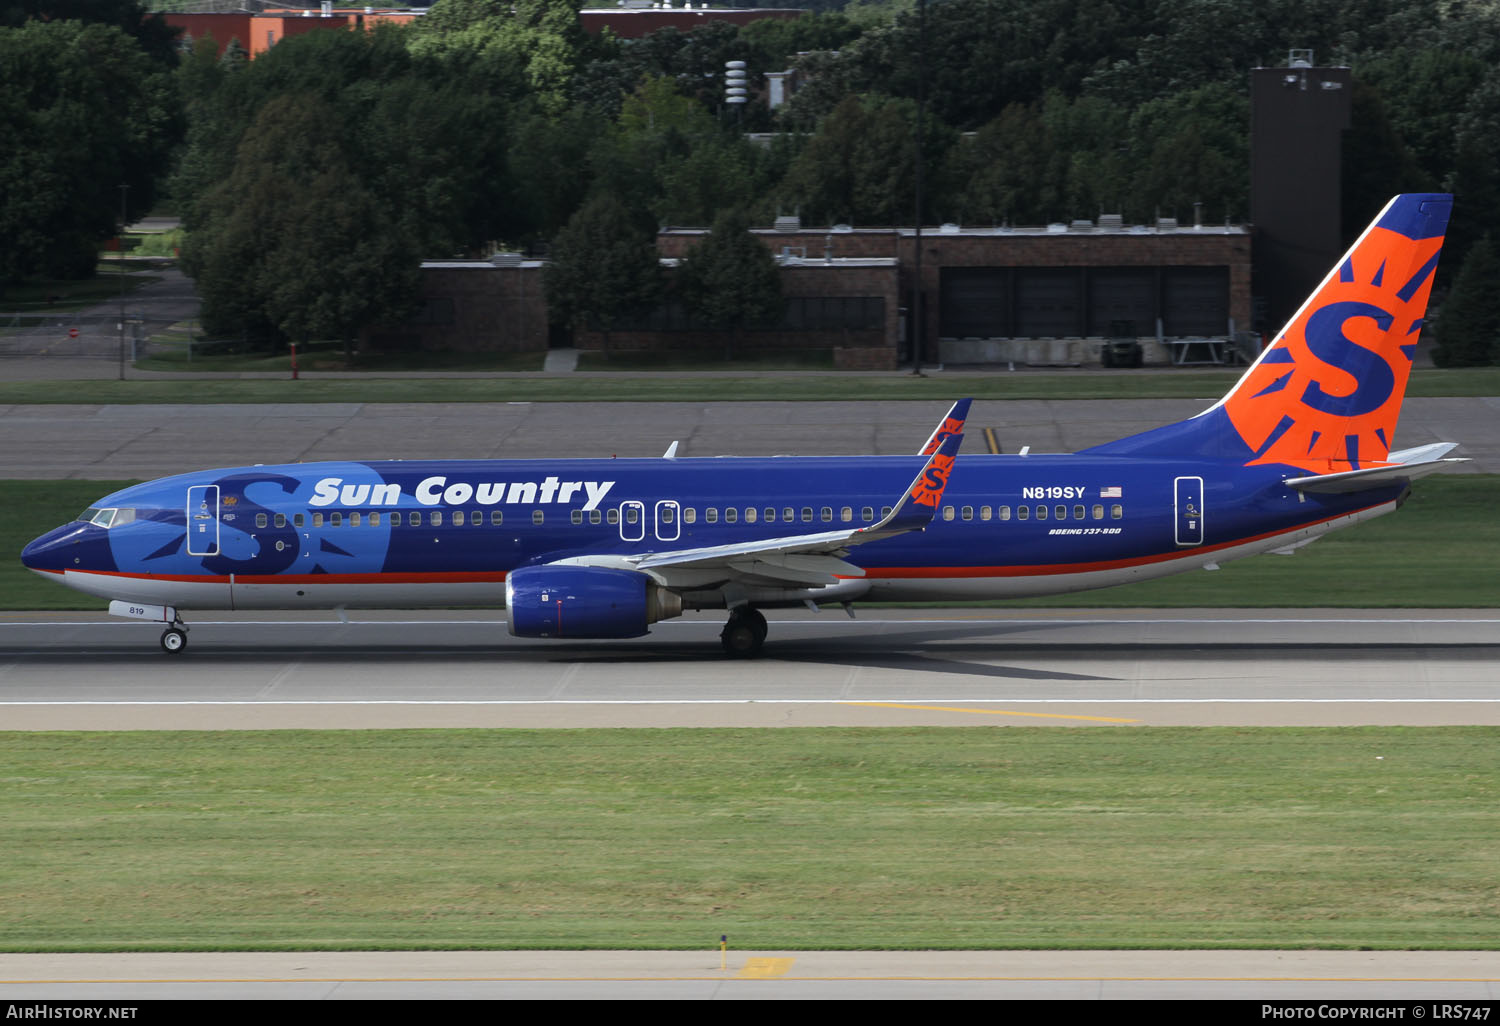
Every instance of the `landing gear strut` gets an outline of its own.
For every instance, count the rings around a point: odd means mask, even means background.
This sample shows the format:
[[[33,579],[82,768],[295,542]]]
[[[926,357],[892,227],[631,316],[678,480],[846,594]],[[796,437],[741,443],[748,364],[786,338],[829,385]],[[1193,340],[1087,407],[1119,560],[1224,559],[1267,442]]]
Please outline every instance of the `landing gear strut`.
[[[163,632],[160,639],[160,643],[164,652],[174,655],[179,654],[186,647],[187,641],[186,625],[176,620],[172,626],[167,627]]]
[[[768,629],[764,616],[757,610],[748,606],[741,606],[731,611],[730,617],[721,634],[721,643],[726,654],[735,657],[747,658],[756,657],[761,653]]]

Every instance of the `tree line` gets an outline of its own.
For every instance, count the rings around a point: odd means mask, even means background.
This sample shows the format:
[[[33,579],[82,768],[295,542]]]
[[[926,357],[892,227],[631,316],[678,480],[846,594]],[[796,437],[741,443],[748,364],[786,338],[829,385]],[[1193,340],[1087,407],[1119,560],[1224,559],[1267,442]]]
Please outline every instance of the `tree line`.
[[[133,213],[164,194],[187,221],[186,267],[198,280],[210,329],[286,338],[353,337],[363,325],[399,317],[416,302],[418,259],[562,242],[570,223],[617,204],[609,219],[637,243],[661,225],[766,223],[777,214],[798,213],[806,224],[895,225],[912,220],[919,100],[926,220],[977,224],[1036,224],[1116,212],[1135,222],[1163,216],[1248,219],[1249,69],[1280,64],[1292,47],[1313,49],[1317,63],[1352,67],[1354,119],[1344,141],[1344,225],[1355,232],[1393,192],[1448,189],[1458,196],[1440,283],[1463,311],[1463,291],[1491,284],[1468,260],[1495,261],[1486,238],[1500,229],[1500,9],[1475,0],[930,0],[921,18],[910,2],[823,4],[802,18],[659,32],[638,41],[583,33],[573,0],[440,0],[411,26],[308,33],[285,40],[252,62],[210,40],[173,39],[132,0],[5,0],[0,15],[0,125],[17,144],[0,153],[1,278],[87,272],[88,243],[113,230],[123,183]],[[724,61],[746,60],[752,82],[795,65],[803,84],[783,109],[723,104]],[[1439,326],[1439,357],[1458,364],[1500,360],[1500,327],[1466,315]],[[576,323],[602,317],[599,297],[565,296],[558,283],[556,312]]]

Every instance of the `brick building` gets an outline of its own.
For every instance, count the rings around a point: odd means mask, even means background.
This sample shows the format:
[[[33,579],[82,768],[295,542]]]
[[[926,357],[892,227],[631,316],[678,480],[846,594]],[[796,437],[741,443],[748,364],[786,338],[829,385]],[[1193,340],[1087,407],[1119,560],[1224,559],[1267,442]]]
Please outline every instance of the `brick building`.
[[[1150,227],[1112,224],[1100,226],[1086,222],[1035,228],[967,228],[949,225],[923,231],[924,363],[1074,365],[1097,362],[1107,339],[1134,338],[1148,363],[1226,361],[1250,322],[1250,236],[1242,226],[1180,227],[1169,221]],[[907,317],[915,283],[916,233],[911,229],[804,228],[785,218],[779,227],[754,230],[781,266],[784,303],[779,323],[743,330],[737,342],[741,351],[828,350],[839,369],[893,369],[910,358],[911,332]],[[547,313],[539,263],[503,253],[493,261],[424,263],[425,306],[411,321],[372,332],[371,343],[434,349],[537,351],[548,346]],[[649,315],[610,332],[611,351],[723,350],[729,339],[694,321],[671,299]],[[702,229],[664,229],[656,242],[669,270],[707,233]],[[584,331],[572,341],[581,349],[601,349],[605,342],[601,331]]]
[[[315,9],[293,8],[269,9],[256,13],[246,11],[219,13],[164,12],[163,17],[168,24],[182,29],[184,35],[196,40],[211,35],[217,45],[217,53],[221,56],[231,40],[237,40],[252,59],[268,50],[282,39],[318,30],[363,30],[381,22],[407,23],[422,15],[418,11],[367,7],[362,10],[334,9],[330,3]]]
[[[522,260],[518,254],[499,254],[487,261],[426,261],[422,263],[423,305],[403,323],[376,328],[368,333],[365,341],[375,349],[529,352],[544,351],[548,345],[548,320],[541,279],[542,261]]]

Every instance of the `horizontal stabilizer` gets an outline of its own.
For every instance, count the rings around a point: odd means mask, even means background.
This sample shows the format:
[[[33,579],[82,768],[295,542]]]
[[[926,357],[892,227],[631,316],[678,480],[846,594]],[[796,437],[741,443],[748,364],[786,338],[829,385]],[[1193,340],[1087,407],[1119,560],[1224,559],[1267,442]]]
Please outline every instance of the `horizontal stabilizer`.
[[[1326,494],[1343,494],[1357,492],[1399,481],[1411,481],[1468,461],[1466,458],[1444,458],[1458,443],[1435,443],[1390,454],[1391,463],[1382,466],[1343,472],[1286,479],[1286,484],[1303,492]]]

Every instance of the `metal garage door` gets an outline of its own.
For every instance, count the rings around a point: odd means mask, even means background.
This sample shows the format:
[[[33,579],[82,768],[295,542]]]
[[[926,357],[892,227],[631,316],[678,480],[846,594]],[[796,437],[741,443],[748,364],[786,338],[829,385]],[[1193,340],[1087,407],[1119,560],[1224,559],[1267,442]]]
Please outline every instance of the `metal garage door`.
[[[1170,267],[1163,270],[1163,331],[1169,336],[1223,335],[1228,333],[1229,308],[1228,267]]]
[[[1088,273],[1088,335],[1106,337],[1118,335],[1150,335],[1155,334],[1157,274],[1153,268],[1089,268]],[[1116,331],[1116,324],[1131,326]]]
[[[1016,335],[1022,337],[1067,337],[1080,335],[1082,326],[1081,277],[1079,268],[1027,268],[1016,271]]]
[[[1009,320],[1008,273],[1004,268],[943,268],[940,273],[940,333],[943,338],[994,338],[1007,337],[1011,334]]]

